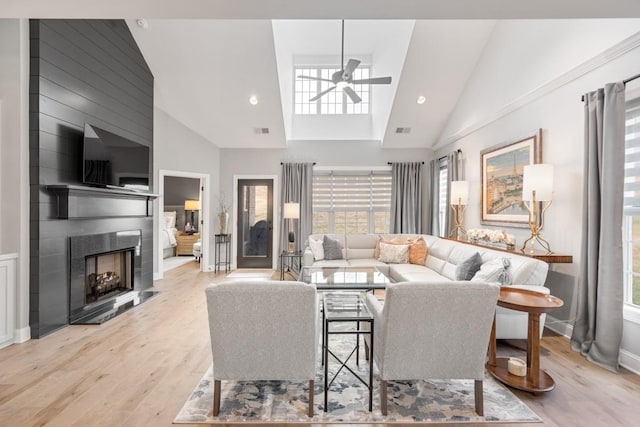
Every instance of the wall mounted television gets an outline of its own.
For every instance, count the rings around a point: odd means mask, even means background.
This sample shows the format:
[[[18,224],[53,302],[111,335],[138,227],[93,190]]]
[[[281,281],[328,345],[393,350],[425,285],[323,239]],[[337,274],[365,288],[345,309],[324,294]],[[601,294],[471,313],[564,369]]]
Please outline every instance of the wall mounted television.
[[[105,130],[85,122],[83,149],[83,183],[92,186],[127,188],[134,190],[149,190],[150,174],[150,151],[149,147]]]

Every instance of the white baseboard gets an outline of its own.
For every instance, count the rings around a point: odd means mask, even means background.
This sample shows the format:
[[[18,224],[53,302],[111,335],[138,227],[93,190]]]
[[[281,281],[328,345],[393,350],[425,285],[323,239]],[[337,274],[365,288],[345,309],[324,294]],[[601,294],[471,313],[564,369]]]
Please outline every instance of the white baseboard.
[[[573,325],[567,323],[567,321],[560,320],[548,314],[547,314],[544,326],[552,331],[565,337],[570,339],[573,329]]]
[[[210,272],[214,271],[214,265],[209,265],[205,267],[205,271]]]
[[[30,327],[28,326],[23,328],[17,329],[14,330],[14,343],[22,343],[27,341],[31,339],[30,331]]]
[[[163,274],[160,272],[154,272],[153,275],[153,281],[160,280],[163,278]]]
[[[640,375],[640,356],[636,355],[625,350],[620,350],[619,362],[621,366],[638,375]]]

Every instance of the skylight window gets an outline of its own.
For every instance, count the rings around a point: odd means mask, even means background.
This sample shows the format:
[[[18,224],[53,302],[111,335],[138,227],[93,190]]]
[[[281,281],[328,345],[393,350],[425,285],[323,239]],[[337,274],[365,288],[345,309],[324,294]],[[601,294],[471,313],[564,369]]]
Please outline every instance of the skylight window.
[[[310,101],[311,98],[335,85],[330,82],[296,78],[300,75],[330,79],[332,74],[339,70],[339,67],[330,68],[326,67],[296,67],[294,71],[295,75],[294,84],[295,115],[331,115],[354,114],[370,114],[370,85],[365,84],[357,85],[351,86],[363,101],[355,105],[342,89],[337,88],[329,92],[315,101]],[[353,80],[366,79],[370,77],[370,67],[360,65],[353,73]]]

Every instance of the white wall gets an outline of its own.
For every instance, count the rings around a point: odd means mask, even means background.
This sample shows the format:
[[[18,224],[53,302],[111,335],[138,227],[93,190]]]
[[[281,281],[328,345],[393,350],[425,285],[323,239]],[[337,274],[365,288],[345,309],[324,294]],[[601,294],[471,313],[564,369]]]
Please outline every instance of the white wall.
[[[546,216],[543,234],[555,252],[573,255],[573,264],[553,264],[546,283],[553,294],[563,299],[566,305],[550,315],[559,321],[550,325],[557,331],[569,334],[575,318],[575,301],[582,261],[580,257],[583,153],[583,105],[580,99],[582,94],[600,87],[605,83],[625,79],[639,72],[640,58],[640,34],[631,35],[640,29],[640,20],[598,23],[558,21],[519,25],[512,23],[499,23],[496,32],[490,41],[446,129],[443,140],[458,140],[436,151],[437,157],[460,147],[464,154],[466,179],[471,182],[471,194],[465,217],[466,228],[480,228],[481,177],[480,172],[480,151],[485,148],[514,139],[538,128],[543,128],[543,162],[555,165],[554,201]],[[622,349],[630,356],[623,363],[640,371],[640,342],[632,337],[640,336],[640,325],[626,321]],[[631,36],[617,55],[598,55],[602,51]],[[511,228],[520,245],[528,235],[528,230]],[[526,100],[520,108],[512,109],[509,104],[526,94]],[[577,67],[569,78],[561,74]],[[530,92],[537,87],[543,88],[536,92]]]
[[[18,254],[16,304],[15,341],[20,342],[29,339],[29,274],[28,269],[29,247],[29,200],[28,147],[28,26],[27,20],[9,19],[0,19],[0,254],[13,253]]]
[[[209,252],[202,261],[212,266],[213,260],[213,231],[217,230],[217,221],[216,223],[218,185],[220,161],[220,151],[218,147],[182,124],[162,110],[156,107],[154,111],[154,179],[156,191],[159,185],[158,170],[166,170],[188,172],[193,172],[210,175],[210,188],[206,190],[209,202],[209,248]],[[154,241],[157,242],[158,218],[157,214],[154,219]],[[157,258],[157,248],[154,244],[154,273],[158,273]],[[155,201],[154,210],[159,213],[159,201]]]

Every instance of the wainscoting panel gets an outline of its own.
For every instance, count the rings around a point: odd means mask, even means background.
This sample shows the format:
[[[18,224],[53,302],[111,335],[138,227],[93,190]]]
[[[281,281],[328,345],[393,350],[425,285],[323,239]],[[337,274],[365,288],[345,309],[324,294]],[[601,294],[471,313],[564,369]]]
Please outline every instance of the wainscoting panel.
[[[16,254],[9,255],[0,255],[0,348],[13,344],[14,340],[15,320],[16,292]]]

